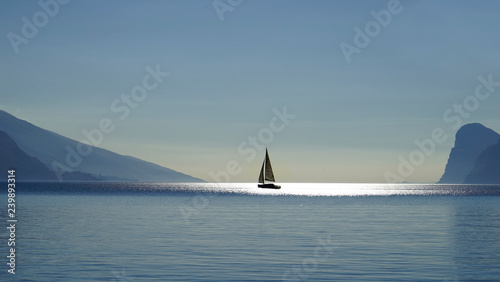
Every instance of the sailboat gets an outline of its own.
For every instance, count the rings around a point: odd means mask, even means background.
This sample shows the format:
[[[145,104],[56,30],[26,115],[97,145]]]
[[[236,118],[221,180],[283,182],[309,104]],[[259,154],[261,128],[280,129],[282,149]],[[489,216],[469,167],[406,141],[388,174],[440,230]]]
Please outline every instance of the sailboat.
[[[274,184],[275,180],[274,175],[271,164],[268,152],[266,147],[266,153],[265,157],[260,173],[258,183],[259,181],[258,187],[263,188],[279,189],[282,187],[281,186]]]

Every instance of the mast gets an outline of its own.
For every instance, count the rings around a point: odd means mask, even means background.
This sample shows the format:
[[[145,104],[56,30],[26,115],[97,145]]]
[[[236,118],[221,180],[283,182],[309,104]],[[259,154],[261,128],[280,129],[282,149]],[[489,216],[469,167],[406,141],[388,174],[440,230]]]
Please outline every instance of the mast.
[[[265,167],[265,175],[264,179],[271,182],[275,182],[274,174],[272,168],[268,152],[266,147]]]
[[[268,152],[266,147],[266,153],[261,169],[259,177],[259,183],[263,183],[263,185],[266,181],[271,182],[275,182],[274,173],[273,173],[271,164]]]

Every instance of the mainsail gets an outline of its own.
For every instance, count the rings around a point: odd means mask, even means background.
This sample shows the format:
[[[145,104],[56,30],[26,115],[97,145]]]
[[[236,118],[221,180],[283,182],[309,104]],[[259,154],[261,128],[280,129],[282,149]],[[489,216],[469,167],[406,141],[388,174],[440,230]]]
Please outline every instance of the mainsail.
[[[275,180],[271,164],[267,150],[266,148],[266,158],[265,165],[266,163],[265,174],[265,180],[269,181],[274,182]]]
[[[266,181],[275,182],[274,173],[273,173],[271,164],[269,156],[267,149],[266,150],[266,156],[263,163],[260,173],[259,178],[259,183],[263,183]]]

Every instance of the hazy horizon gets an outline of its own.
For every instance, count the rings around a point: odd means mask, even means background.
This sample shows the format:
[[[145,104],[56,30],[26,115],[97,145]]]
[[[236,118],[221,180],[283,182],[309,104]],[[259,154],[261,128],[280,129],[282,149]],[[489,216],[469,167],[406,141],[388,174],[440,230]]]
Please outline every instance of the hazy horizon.
[[[229,1],[71,1],[41,0],[2,2],[0,12],[1,50],[0,80],[3,86],[0,109],[40,127],[79,141],[88,139],[83,132],[98,129],[102,120],[110,119],[113,127],[96,146],[121,154],[133,156],[212,182],[211,174],[226,171],[228,163],[236,162],[241,170],[230,177],[230,182],[256,182],[264,154],[264,147],[268,147],[277,182],[320,182],[385,183],[387,170],[396,174],[400,156],[406,158],[419,147],[414,143],[431,138],[433,130],[441,129],[446,136],[405,181],[412,182],[436,182],[442,174],[459,125],[477,122],[500,133],[500,119],[498,115],[500,74],[497,70],[499,41],[494,28],[500,24],[498,14],[500,3],[493,1],[358,1],[344,2],[322,1],[275,1],[271,2]]]

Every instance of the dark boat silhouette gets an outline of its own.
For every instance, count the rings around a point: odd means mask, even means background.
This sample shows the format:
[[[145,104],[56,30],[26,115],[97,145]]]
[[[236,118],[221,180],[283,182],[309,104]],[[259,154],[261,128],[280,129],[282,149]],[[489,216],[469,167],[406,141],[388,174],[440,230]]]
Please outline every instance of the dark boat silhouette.
[[[266,147],[266,153],[265,157],[260,173],[258,183],[259,181],[258,187],[261,188],[279,189],[282,187],[281,186],[274,184],[275,180],[274,175],[271,164],[268,152]]]

